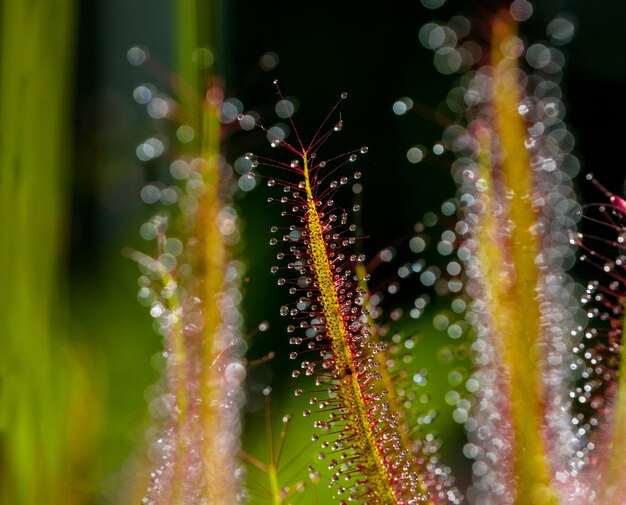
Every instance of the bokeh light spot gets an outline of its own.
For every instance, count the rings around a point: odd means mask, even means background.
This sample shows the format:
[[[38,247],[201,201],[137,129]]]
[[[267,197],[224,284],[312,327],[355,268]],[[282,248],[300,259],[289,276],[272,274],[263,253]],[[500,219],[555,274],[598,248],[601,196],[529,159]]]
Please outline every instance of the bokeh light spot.
[[[192,127],[188,125],[182,125],[176,130],[176,135],[178,140],[183,143],[188,143],[192,141],[195,137],[195,133]]]
[[[404,97],[397,100],[393,103],[392,108],[393,112],[397,115],[402,115],[409,111],[413,106],[413,100],[408,97]]]
[[[429,9],[436,9],[444,5],[446,0],[420,0],[423,6]]]
[[[143,64],[148,58],[148,53],[147,49],[141,46],[132,46],[127,52],[127,59],[131,65],[138,66]]]
[[[209,49],[205,47],[201,47],[194,50],[192,54],[192,62],[197,68],[202,70],[210,68],[214,62],[214,57],[213,52]]]
[[[273,70],[277,66],[279,62],[279,57],[277,53],[269,51],[262,55],[259,59],[259,65],[262,70],[267,71]]]
[[[416,164],[423,160],[424,156],[424,148],[421,146],[415,146],[410,148],[407,152],[407,158],[410,163]]]

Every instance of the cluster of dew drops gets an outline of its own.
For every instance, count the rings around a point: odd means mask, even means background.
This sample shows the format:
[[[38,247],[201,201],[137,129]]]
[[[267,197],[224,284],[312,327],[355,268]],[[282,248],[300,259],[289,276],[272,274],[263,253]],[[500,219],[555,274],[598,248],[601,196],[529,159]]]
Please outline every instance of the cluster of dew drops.
[[[449,113],[463,115],[468,109],[481,103],[487,90],[481,82],[487,80],[478,68],[486,56],[482,41],[473,37],[472,22],[466,15],[459,14],[451,17],[448,22],[438,21],[427,22],[419,29],[419,39],[422,46],[433,52],[433,63],[438,72],[444,75],[460,74],[459,82],[448,93],[444,103]],[[510,50],[519,56],[523,55],[526,62],[533,71],[548,77],[537,82],[535,95],[538,103],[520,104],[519,113],[524,116],[533,106],[541,108],[552,122],[561,118],[564,109],[558,84],[562,77],[566,56],[559,47],[568,44],[574,37],[577,23],[573,16],[565,12],[557,15],[546,26],[547,41],[539,41],[526,47],[520,38],[510,45]],[[445,129],[441,141],[434,144],[430,150],[434,156],[441,156],[447,149],[458,156],[467,143],[468,137],[459,124],[453,124]],[[511,3],[510,11],[514,20],[521,22],[531,19],[534,9],[528,0],[516,0]],[[428,148],[420,144],[407,148],[406,157],[411,164],[417,164],[425,160],[430,153]],[[415,106],[413,98],[405,96],[394,101],[392,108],[394,114],[401,116],[408,115]],[[534,125],[529,141],[541,134],[549,126],[538,120]],[[441,0],[421,0],[428,9],[437,9],[446,2]],[[572,143],[573,138],[561,123],[559,132],[554,132],[555,136],[567,137],[567,142]],[[555,125],[549,127],[554,130]]]
[[[464,263],[471,252],[463,245],[463,238],[467,231],[462,222],[456,222],[455,218],[459,203],[456,199],[450,199],[441,204],[441,213],[427,212],[414,227],[414,233],[403,247],[387,247],[378,252],[378,261],[388,264],[398,263],[392,280],[379,290],[370,295],[368,309],[380,332],[389,342],[389,357],[387,365],[391,371],[412,370],[408,377],[408,383],[399,388],[401,400],[409,411],[414,411],[418,426],[424,427],[432,423],[439,415],[436,409],[427,407],[431,402],[431,396],[427,392],[430,373],[427,368],[421,367],[414,370],[411,366],[421,337],[395,331],[393,326],[409,318],[414,320],[432,317],[430,324],[434,333],[427,338],[437,338],[441,342],[436,353],[436,360],[448,370],[447,379],[450,388],[445,394],[443,400],[451,408],[453,420],[462,425],[468,418],[471,405],[471,394],[477,390],[478,384],[469,374],[465,366],[456,363],[467,358],[467,346],[466,339],[469,329],[466,313],[468,301],[464,288],[465,282]],[[407,306],[406,301],[399,305],[398,297],[403,300],[402,293],[416,276],[421,291]]]
[[[583,248],[579,261],[590,264],[599,272],[598,278],[588,282],[580,299],[590,323],[582,332],[582,338],[573,350],[578,359],[572,364],[572,369],[578,373],[579,383],[570,394],[572,400],[578,408],[578,412],[572,419],[579,436],[590,438],[594,431],[600,430],[606,423],[606,412],[610,412],[618,378],[619,358],[622,348],[624,308],[623,299],[626,286],[624,281],[626,270],[626,206],[623,199],[609,193],[592,174],[587,174],[586,179],[602,189],[611,202],[588,206],[586,219],[601,227],[603,238],[590,234],[572,233],[571,242]],[[589,442],[587,450],[593,449],[593,442]]]
[[[410,430],[419,444],[420,459],[425,459],[428,471],[434,474],[440,500],[444,494],[448,503],[461,503],[462,495],[455,486],[450,468],[443,464],[439,457],[441,441],[436,434],[436,420],[442,416],[437,404],[444,404],[449,408],[453,421],[462,426],[468,420],[473,404],[473,395],[480,385],[467,368],[469,324],[466,319],[468,299],[464,289],[465,281],[464,262],[469,252],[463,245],[466,229],[455,220],[460,202],[453,198],[442,203],[440,212],[427,212],[414,226],[412,232],[404,242],[383,248],[373,262],[379,264],[382,272],[372,271],[374,281],[386,276],[385,270],[392,269],[391,282],[381,283],[382,288],[370,294],[367,307],[379,334],[388,345],[386,366],[396,387],[396,395],[407,418],[412,420]],[[442,397],[432,398],[436,390],[431,387],[431,373],[427,365],[416,365],[416,358],[424,339],[435,339],[435,358],[443,369],[447,386]],[[424,320],[430,329],[421,329],[416,333],[401,329],[407,320]],[[417,286],[420,294],[414,296],[411,289]]]
[[[515,57],[522,57],[533,73],[527,74],[529,96],[519,105],[518,112],[528,124],[528,136],[525,140],[525,146],[531,155],[532,167],[542,185],[533,198],[533,203],[543,214],[543,218],[538,224],[536,233],[545,232],[550,238],[544,245],[543,264],[563,269],[571,268],[575,260],[575,250],[567,246],[569,241],[567,230],[575,227],[581,210],[571,189],[571,182],[581,168],[578,161],[571,153],[574,146],[574,137],[567,129],[564,120],[565,109],[559,84],[562,77],[566,54],[558,48],[572,40],[576,27],[576,20],[567,13],[561,13],[548,23],[546,30],[547,40],[527,45],[518,37],[513,40],[507,50]],[[447,22],[435,21],[424,24],[419,32],[419,39],[423,46],[433,51],[435,68],[444,75],[460,74],[456,84],[449,92],[443,104],[449,114],[470,120],[480,119],[480,111],[489,104],[491,85],[489,73],[480,66],[487,55],[482,44],[472,36],[472,24],[468,16],[456,15]],[[461,189],[458,199],[463,209],[471,209],[476,189],[480,192],[480,181],[467,181],[468,170],[475,141],[467,129],[458,124],[453,124],[444,129],[441,141],[432,146],[432,154],[439,156],[448,151],[457,158],[452,167],[452,175]],[[532,17],[533,5],[526,0],[514,0],[509,9],[513,18],[520,23]],[[421,163],[429,153],[429,149],[419,144],[410,147],[405,154],[411,164]],[[410,97],[400,97],[392,104],[392,111],[399,116],[407,115],[415,105]],[[462,245],[456,249],[461,265],[473,259],[471,249]],[[587,401],[591,387],[587,384],[572,393],[572,399],[580,397]],[[472,459],[478,455],[479,449],[475,444],[467,443],[463,454]],[[578,320],[572,312],[559,326],[559,331],[574,325]],[[469,392],[476,392],[479,388],[479,382],[471,376],[465,384]],[[469,234],[468,218],[457,223],[461,237]],[[469,408],[462,412],[456,409],[454,418],[459,422],[468,421]],[[444,5],[442,0],[421,0],[426,7],[435,9]],[[569,281],[567,297],[570,302],[576,298],[574,283]],[[465,314],[466,299],[461,299],[466,323],[471,323],[472,313]],[[572,420],[573,425],[584,424],[582,415],[578,413]],[[562,314],[558,309],[558,302],[553,302],[555,309],[547,316]],[[591,355],[588,350],[579,350],[581,354]],[[452,401],[457,396],[452,393],[449,397]]]
[[[180,322],[190,350],[202,340],[190,338],[199,335],[204,323],[200,299],[195,295],[198,286],[194,271],[197,261],[196,218],[204,188],[202,172],[207,160],[190,155],[176,156],[167,136],[158,134],[148,138],[137,146],[136,155],[141,162],[154,162],[156,167],[166,166],[173,182],[168,185],[158,181],[148,183],[141,189],[140,196],[146,204],[159,204],[165,208],[139,228],[142,239],[157,241],[157,253],[154,258],[140,253],[134,253],[142,273],[138,298],[141,304],[149,307],[158,334],[166,338],[179,329],[175,326]],[[245,265],[236,259],[230,259],[224,267],[222,291],[218,295],[221,301],[220,344],[230,352],[223,354],[219,366],[223,368],[222,388],[225,394],[219,405],[224,425],[229,429],[213,434],[220,445],[232,454],[239,450],[240,419],[239,411],[244,401],[240,383],[245,376],[245,368],[241,360],[247,344],[241,337],[243,318],[238,308],[242,295],[240,287]],[[195,413],[179,434],[170,426],[161,434],[162,426],[154,426],[149,432],[151,458],[158,460],[160,465],[151,475],[152,480],[143,503],[152,503],[167,487],[167,480],[171,478],[175,459],[171,440],[178,436],[184,436],[189,444],[201,443],[202,437]],[[224,184],[215,227],[227,246],[237,244],[240,238],[239,215],[231,202],[234,191],[251,189],[244,172],[235,184],[229,184],[233,179],[233,168],[221,160],[220,165]],[[173,98],[150,83],[142,83],[133,90],[135,102],[146,107],[147,114],[153,119],[174,122],[179,106]],[[146,391],[151,414],[159,424],[178,414],[175,395],[165,391],[162,385],[154,385]],[[196,501],[198,488],[193,481],[200,473],[197,452],[193,451],[191,457],[182,464],[187,465],[186,481],[178,483],[189,495],[188,501]],[[220,119],[224,125],[235,121],[232,108],[243,107],[237,99],[228,99],[221,104]],[[153,359],[153,366],[160,371],[166,369],[168,363],[176,363],[180,357],[173,356],[169,347]],[[183,124],[175,128],[176,142],[186,144],[194,141],[195,133],[191,126]],[[131,64],[140,66],[148,60],[147,49],[135,46],[126,53]],[[197,388],[193,383],[198,377],[199,367],[192,367],[185,386],[193,395]],[[240,468],[233,467],[235,478],[239,478]],[[183,239],[167,235],[178,232]]]
[[[146,185],[141,192],[141,198],[148,204],[159,202],[166,207],[178,204],[183,214],[192,215],[197,209],[197,199],[202,190],[202,182],[198,171],[193,159],[181,159],[172,161],[169,168],[170,175],[175,179],[175,184],[165,185],[160,182],[152,182]],[[135,87],[132,94],[135,102],[145,107],[148,116],[157,121],[164,120],[174,122],[179,116],[180,105],[172,95],[151,82],[143,82]],[[140,142],[135,149],[136,157],[143,162],[150,162],[164,158],[173,150],[173,140],[183,145],[192,143],[196,138],[197,133],[190,124],[179,124],[175,126],[174,139],[163,133],[152,135]],[[227,97],[219,105],[219,119],[227,132],[236,124],[242,131],[250,131],[257,127],[261,116],[254,110],[246,111],[243,103],[238,97]],[[246,156],[237,158],[233,164],[222,162],[222,180],[235,182],[229,192],[239,191],[249,192],[257,186],[260,179],[253,171],[254,167]],[[140,46],[132,46],[127,53],[127,59],[134,66],[144,66],[151,58],[147,48]],[[279,101],[275,107],[276,115],[282,119],[289,118],[297,109],[298,104],[295,98],[288,97]],[[278,145],[289,133],[289,126],[282,121],[267,130],[267,136]],[[273,69],[278,63],[278,55],[269,51],[260,57],[259,66],[265,71]]]

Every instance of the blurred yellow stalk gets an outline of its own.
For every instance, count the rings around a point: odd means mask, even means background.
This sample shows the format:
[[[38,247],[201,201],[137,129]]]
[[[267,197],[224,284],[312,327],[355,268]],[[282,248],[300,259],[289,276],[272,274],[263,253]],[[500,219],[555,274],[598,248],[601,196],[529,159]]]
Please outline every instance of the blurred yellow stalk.
[[[532,205],[533,175],[528,152],[524,144],[527,129],[517,109],[521,101],[516,58],[507,53],[517,33],[517,26],[506,10],[495,17],[492,25],[491,62],[493,73],[493,130],[484,129],[478,133],[480,146],[479,161],[479,178],[483,180],[481,197],[483,208],[476,236],[477,255],[482,273],[482,281],[493,335],[504,382],[501,386],[507,396],[512,433],[512,476],[515,488],[515,503],[519,505],[546,504],[558,504],[558,498],[552,487],[548,456],[541,435],[544,425],[544,409],[539,352],[541,315],[537,297],[540,275],[536,260],[540,250],[539,239],[533,232],[538,216]],[[496,135],[501,151],[501,160],[497,168],[491,153]],[[495,192],[508,193],[506,200]],[[496,209],[497,204],[502,206],[501,215]],[[501,231],[506,226],[511,227],[508,233]]]

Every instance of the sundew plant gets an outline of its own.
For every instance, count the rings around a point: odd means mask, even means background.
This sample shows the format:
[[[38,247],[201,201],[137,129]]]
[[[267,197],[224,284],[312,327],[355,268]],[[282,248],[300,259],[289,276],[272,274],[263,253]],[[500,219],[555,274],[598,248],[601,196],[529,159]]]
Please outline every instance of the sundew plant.
[[[14,4],[1,7],[2,34],[0,88],[2,119],[0,190],[6,222],[0,233],[8,288],[3,290],[0,326],[8,338],[0,373],[0,503],[191,505],[315,505],[319,504],[420,505],[626,505],[626,380],[622,365],[626,276],[626,206],[623,169],[609,173],[578,156],[575,101],[569,102],[566,81],[570,49],[583,22],[565,9],[553,11],[527,0],[474,3],[430,0],[393,16],[394,25],[372,29],[367,5],[343,18],[343,6],[310,10],[294,38],[292,6],[273,5],[277,29],[250,24],[256,8],[241,9],[236,28],[220,31],[240,3],[189,0],[171,5],[173,56],[138,39],[116,45],[116,58],[126,55],[125,75],[134,81],[123,108],[113,99],[99,139],[123,138],[134,161],[110,163],[103,185],[117,169],[131,173],[98,195],[100,206],[115,210],[132,231],[115,249],[124,281],[100,265],[89,270],[88,281],[78,281],[81,255],[74,251],[65,265],[63,240],[80,243],[82,234],[106,235],[110,215],[89,231],[80,206],[80,189],[66,195],[59,184],[70,156],[67,114],[70,36],[75,11],[64,5],[62,22],[46,30],[55,9],[34,3],[32,13]],[[410,30],[415,60],[402,59],[403,78],[392,78],[395,45]],[[309,46],[325,35],[324,15],[346,21],[346,33],[334,32],[331,46]],[[234,56],[247,39],[254,40],[255,67],[238,69]],[[123,290],[131,283],[144,319],[124,330],[132,299]],[[321,72],[321,60],[340,60],[336,77]],[[38,74],[37,56],[49,51],[44,80]],[[114,121],[135,114],[141,118],[137,129]],[[294,51],[298,56],[296,74],[284,71]],[[283,36],[291,42],[276,48],[262,46]],[[135,370],[154,368],[135,385]],[[351,34],[368,32],[351,50]],[[134,203],[117,207],[125,190]],[[73,228],[63,226],[65,215],[73,214]],[[370,82],[355,78],[366,66]],[[155,3],[142,14],[164,12]],[[141,346],[141,326],[151,344]],[[35,150],[26,140],[41,137]],[[80,149],[77,161],[93,155]],[[419,86],[406,77],[415,71]]]

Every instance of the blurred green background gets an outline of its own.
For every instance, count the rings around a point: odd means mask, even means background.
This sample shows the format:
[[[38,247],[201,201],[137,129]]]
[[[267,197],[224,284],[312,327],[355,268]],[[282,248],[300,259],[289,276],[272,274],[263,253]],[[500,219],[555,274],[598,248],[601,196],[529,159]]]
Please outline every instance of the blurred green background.
[[[14,24],[15,11],[27,1],[2,4],[2,63],[3,103],[14,108],[0,110],[5,151],[17,144],[42,155],[34,163],[32,199],[13,199],[12,177],[17,173],[6,155],[2,160],[4,269],[8,272],[1,306],[23,312],[19,325],[11,323],[4,309],[2,329],[11,349],[1,363],[2,481],[36,486],[37,476],[19,477],[44,463],[28,460],[42,454],[30,441],[50,438],[75,447],[72,453],[81,472],[63,483],[68,503],[114,503],[123,500],[125,472],[150,423],[144,391],[159,378],[161,343],[146,309],[136,301],[138,267],[120,253],[125,246],[148,252],[152,245],[140,239],[138,227],[156,211],[138,198],[144,184],[166,176],[167,164],[161,159],[142,164],[134,153],[138,144],[161,128],[131,97],[135,86],[150,81],[166,91],[175,65],[176,2],[165,0],[111,0],[36,2],[20,14],[23,24]],[[420,45],[418,31],[424,23],[466,14],[477,26],[500,2],[449,1],[436,11],[416,2],[310,2],[224,0],[217,3],[218,15],[200,27],[216,37],[216,70],[224,79],[225,97],[236,97],[268,125],[276,121],[274,79],[279,79],[283,92],[300,103],[294,118],[303,137],[310,137],[343,90],[350,96],[340,107],[345,129],[329,143],[329,151],[339,153],[367,144],[370,152],[357,163],[362,173],[361,220],[366,239],[361,248],[368,257],[410,233],[417,221],[455,194],[448,155],[435,156],[430,149],[442,136],[436,112],[457,76],[443,76],[434,69],[431,52]],[[561,85],[583,174],[592,170],[611,191],[623,192],[624,172],[621,149],[625,133],[626,40],[621,24],[626,14],[626,4],[619,1],[552,0],[535,6],[536,14],[520,28],[531,42],[546,39],[545,26],[556,14],[568,12],[576,19],[576,37],[564,50],[568,58]],[[248,332],[267,319],[271,329],[252,339],[248,358],[256,359],[274,350],[277,358],[250,371],[247,439],[251,452],[262,450],[252,442],[263,438],[263,387],[272,385],[275,418],[292,411],[299,418],[290,432],[296,448],[309,434],[290,392],[297,386],[290,377],[285,321],[277,318],[280,305],[288,299],[269,272],[275,253],[268,245],[269,227],[278,222],[278,209],[265,203],[271,193],[262,185],[251,192],[238,194],[236,202],[243,223],[242,240],[237,252],[248,266],[243,307]],[[456,469],[462,486],[467,464],[461,454],[462,428],[449,418],[451,410],[443,401],[452,368],[468,366],[464,360],[441,366],[435,357],[450,339],[433,329],[430,315],[403,332],[416,335],[415,360],[428,366],[431,401],[442,412],[436,429],[445,441],[443,461]],[[45,115],[12,100],[6,89],[15,89],[16,67],[27,66],[23,74],[42,85],[41,104],[57,104],[62,110]],[[267,149],[263,134],[229,128],[223,148],[228,164],[245,152]],[[41,279],[28,267],[50,248],[58,248],[50,279]],[[130,66],[125,53],[136,43],[148,47],[154,66]],[[394,115],[391,105],[401,97],[410,97],[417,105],[404,116]],[[429,149],[423,162],[411,165],[405,155],[417,143]],[[63,448],[48,448],[50,467],[67,465]],[[34,328],[41,313],[54,322],[39,341]],[[30,421],[12,415],[16,401],[31,405]],[[602,197],[581,180],[581,199],[595,202]],[[416,286],[401,291],[395,304],[411,303]],[[48,172],[44,166],[56,156],[54,149],[62,149],[58,171]],[[23,250],[10,245],[25,240],[33,257],[16,260]],[[25,454],[18,470],[7,456],[11,449]],[[66,40],[67,53],[52,40],[58,30]],[[44,370],[29,387],[30,369]],[[71,407],[70,422],[59,413],[68,403]],[[31,213],[13,212],[13,206],[37,209]],[[33,290],[19,294],[27,276]],[[377,279],[384,283],[390,273],[382,271]],[[350,206],[353,195],[346,192],[344,202]],[[59,134],[46,129],[47,124],[61,129]],[[268,71],[268,60],[278,64]]]

